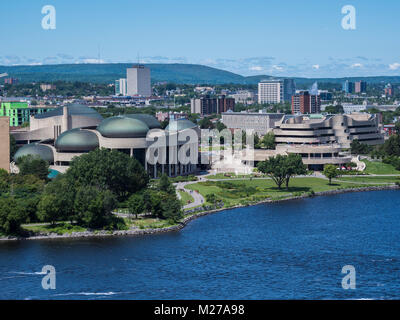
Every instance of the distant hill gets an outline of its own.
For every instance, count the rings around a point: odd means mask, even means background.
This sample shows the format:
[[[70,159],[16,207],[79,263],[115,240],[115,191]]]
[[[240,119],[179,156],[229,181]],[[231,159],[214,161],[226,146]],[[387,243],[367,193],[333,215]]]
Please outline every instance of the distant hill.
[[[62,80],[67,81],[97,82],[106,83],[110,83],[117,79],[126,77],[126,69],[133,65],[125,63],[118,63],[116,64],[70,64],[54,65],[32,66],[0,66],[0,74],[6,72],[12,77],[18,78],[21,82],[50,81]],[[146,64],[151,70],[152,81],[157,82],[162,81],[191,84],[256,84],[260,81],[266,79],[276,79],[277,77],[262,75],[245,77],[234,73],[202,65],[188,64]],[[377,76],[375,77],[331,78],[294,78],[296,82],[299,86],[311,85],[315,81],[322,83],[326,82],[337,83],[343,82],[347,79],[352,81],[363,80],[372,83],[391,82],[396,83],[400,83],[400,76]]]

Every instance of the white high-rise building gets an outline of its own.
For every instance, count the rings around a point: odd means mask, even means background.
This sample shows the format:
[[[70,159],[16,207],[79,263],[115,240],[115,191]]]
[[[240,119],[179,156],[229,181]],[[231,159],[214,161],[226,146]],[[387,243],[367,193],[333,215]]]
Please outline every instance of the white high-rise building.
[[[268,81],[263,81],[258,84],[258,102],[259,104],[268,103],[280,103],[284,101],[284,92],[283,88],[285,83],[281,80],[270,80]]]
[[[152,95],[151,84],[151,80],[150,69],[142,65],[136,65],[131,68],[127,68],[127,96],[137,96],[148,97]]]
[[[117,95],[127,96],[127,80],[123,78],[122,79],[116,80],[115,83],[115,95],[119,96]]]

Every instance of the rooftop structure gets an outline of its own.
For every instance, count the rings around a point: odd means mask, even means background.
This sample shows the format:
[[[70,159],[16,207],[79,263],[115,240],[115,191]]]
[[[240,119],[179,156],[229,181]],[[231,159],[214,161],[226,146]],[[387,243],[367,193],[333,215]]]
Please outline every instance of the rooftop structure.
[[[222,113],[222,123],[230,129],[252,130],[259,135],[264,135],[270,131],[274,128],[277,121],[281,120],[284,114],[276,113],[259,113],[231,112]]]
[[[356,113],[347,115],[331,115],[314,117],[298,116],[284,116],[281,121],[276,123],[276,128],[273,130],[277,143],[292,144],[312,144],[316,145],[323,144],[338,144],[343,148],[349,148],[352,141],[358,140],[362,143],[373,145],[382,144],[383,142],[382,126],[380,122],[380,118],[376,115],[372,115],[363,113]]]
[[[84,105],[73,104],[66,106],[57,108],[42,114],[37,114],[30,117],[30,124],[28,128],[17,130],[11,132],[19,144],[25,144],[33,142],[38,142],[44,140],[55,140],[62,133],[71,129],[78,128],[94,128],[98,126],[104,118],[95,110]]]
[[[72,106],[62,108],[62,112],[56,109],[51,115],[41,117],[46,122],[41,123],[42,127],[34,131],[36,142],[27,144],[20,148],[15,155],[15,160],[27,154],[38,155],[50,164],[51,169],[63,172],[68,168],[70,163],[74,158],[97,148],[103,148],[114,149],[136,158],[153,178],[165,173],[172,176],[191,174],[196,171],[197,158],[194,162],[181,163],[178,155],[183,145],[189,145],[191,150],[198,151],[198,141],[180,141],[176,135],[188,129],[198,130],[197,126],[188,120],[171,121],[166,131],[161,130],[161,125],[153,116],[145,114],[129,114],[102,119],[94,110],[90,111],[83,106]],[[148,160],[145,154],[153,149],[152,144],[165,131],[166,142],[165,148],[169,162],[156,164]],[[17,132],[13,133],[19,143],[27,143],[25,135],[34,134],[30,131],[25,133]],[[46,123],[50,128],[43,127]],[[79,124],[82,126],[72,127]],[[156,149],[156,153],[161,152]]]

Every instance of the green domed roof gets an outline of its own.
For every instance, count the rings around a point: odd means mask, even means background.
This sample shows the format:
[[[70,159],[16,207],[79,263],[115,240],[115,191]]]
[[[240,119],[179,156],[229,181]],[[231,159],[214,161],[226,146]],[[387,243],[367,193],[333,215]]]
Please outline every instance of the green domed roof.
[[[35,156],[39,156],[42,159],[50,163],[54,162],[54,157],[53,150],[49,147],[45,145],[35,144],[37,143],[31,143],[33,144],[29,144],[22,147],[16,152],[14,156],[14,160],[15,162],[20,158],[29,155]]]
[[[161,128],[161,125],[155,117],[147,114],[128,114],[124,115],[124,116],[142,121],[147,124],[147,126],[151,129],[156,129]]]
[[[91,151],[99,147],[99,142],[98,138],[96,134],[90,131],[86,130],[82,130],[78,128],[79,129],[73,129],[65,132],[60,135],[57,139],[55,143],[55,148],[56,146],[57,151],[66,152],[86,152]]]
[[[82,116],[97,119],[101,121],[103,118],[96,110],[85,105],[79,104],[71,104],[66,106],[68,110],[68,114],[71,116]],[[58,116],[62,116],[63,114],[63,107],[59,107],[49,111],[41,114],[37,114],[33,117],[36,119],[43,119]]]
[[[101,134],[102,136],[110,138],[133,138],[146,137],[147,133],[150,129],[148,125],[144,122],[140,120],[129,117],[123,116],[118,116],[114,117],[108,118],[101,122],[97,129]]]
[[[179,119],[177,120],[171,121],[165,130],[170,131],[180,131],[188,129],[196,128],[197,126],[197,125],[190,121],[186,119]]]

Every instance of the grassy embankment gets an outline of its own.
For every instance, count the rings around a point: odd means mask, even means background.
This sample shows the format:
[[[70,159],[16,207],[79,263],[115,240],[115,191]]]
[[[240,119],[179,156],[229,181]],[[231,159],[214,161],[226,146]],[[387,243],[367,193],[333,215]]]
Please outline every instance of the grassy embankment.
[[[289,189],[282,187],[282,189],[278,189],[272,180],[268,179],[249,180],[217,181],[200,182],[195,184],[188,185],[187,188],[197,191],[205,197],[209,194],[215,194],[217,198],[223,201],[226,207],[230,207],[241,204],[249,204],[253,202],[257,202],[269,199],[274,200],[278,200],[305,194],[310,195],[317,192],[342,189],[364,187],[377,185],[375,180],[367,184],[361,184],[353,183],[355,179],[349,178],[353,181],[336,181],[329,185],[327,180],[319,178],[306,177],[308,178],[295,178],[291,179]]]
[[[392,166],[381,162],[372,162],[367,160],[363,160],[367,165],[365,172],[369,174],[398,174],[399,176],[389,176],[385,177],[365,176],[349,177],[343,176],[336,179],[330,186],[325,179],[308,177],[306,178],[295,178],[291,180],[289,190],[283,187],[280,191],[271,179],[257,179],[249,180],[250,175],[244,175],[227,177],[222,174],[207,177],[210,179],[225,179],[228,181],[213,181],[201,182],[189,185],[185,188],[199,191],[205,198],[207,194],[215,194],[217,198],[223,200],[226,208],[241,204],[247,204],[268,199],[275,200],[283,199],[304,194],[310,195],[314,192],[351,188],[365,187],[400,182],[400,171],[395,170]],[[73,232],[82,232],[87,230],[87,229],[65,222],[61,222],[55,225],[45,224],[40,224],[24,225],[23,229],[37,233],[46,233],[69,234]],[[169,227],[175,224],[166,221],[146,216],[142,216],[137,219],[123,218],[126,224],[126,228],[152,229]],[[193,201],[193,197],[189,194],[183,191],[179,191],[182,197],[182,203],[185,204],[189,201]],[[244,178],[244,180],[228,180],[233,178]]]
[[[188,193],[184,191],[180,190],[178,190],[179,193],[181,197],[181,202],[183,206],[191,203],[195,201],[194,200],[192,196]]]
[[[377,161],[361,160],[366,164],[366,168],[364,172],[368,174],[377,174],[381,175],[388,174],[399,174],[400,176],[400,171],[396,170],[392,165],[383,163],[379,161]]]

